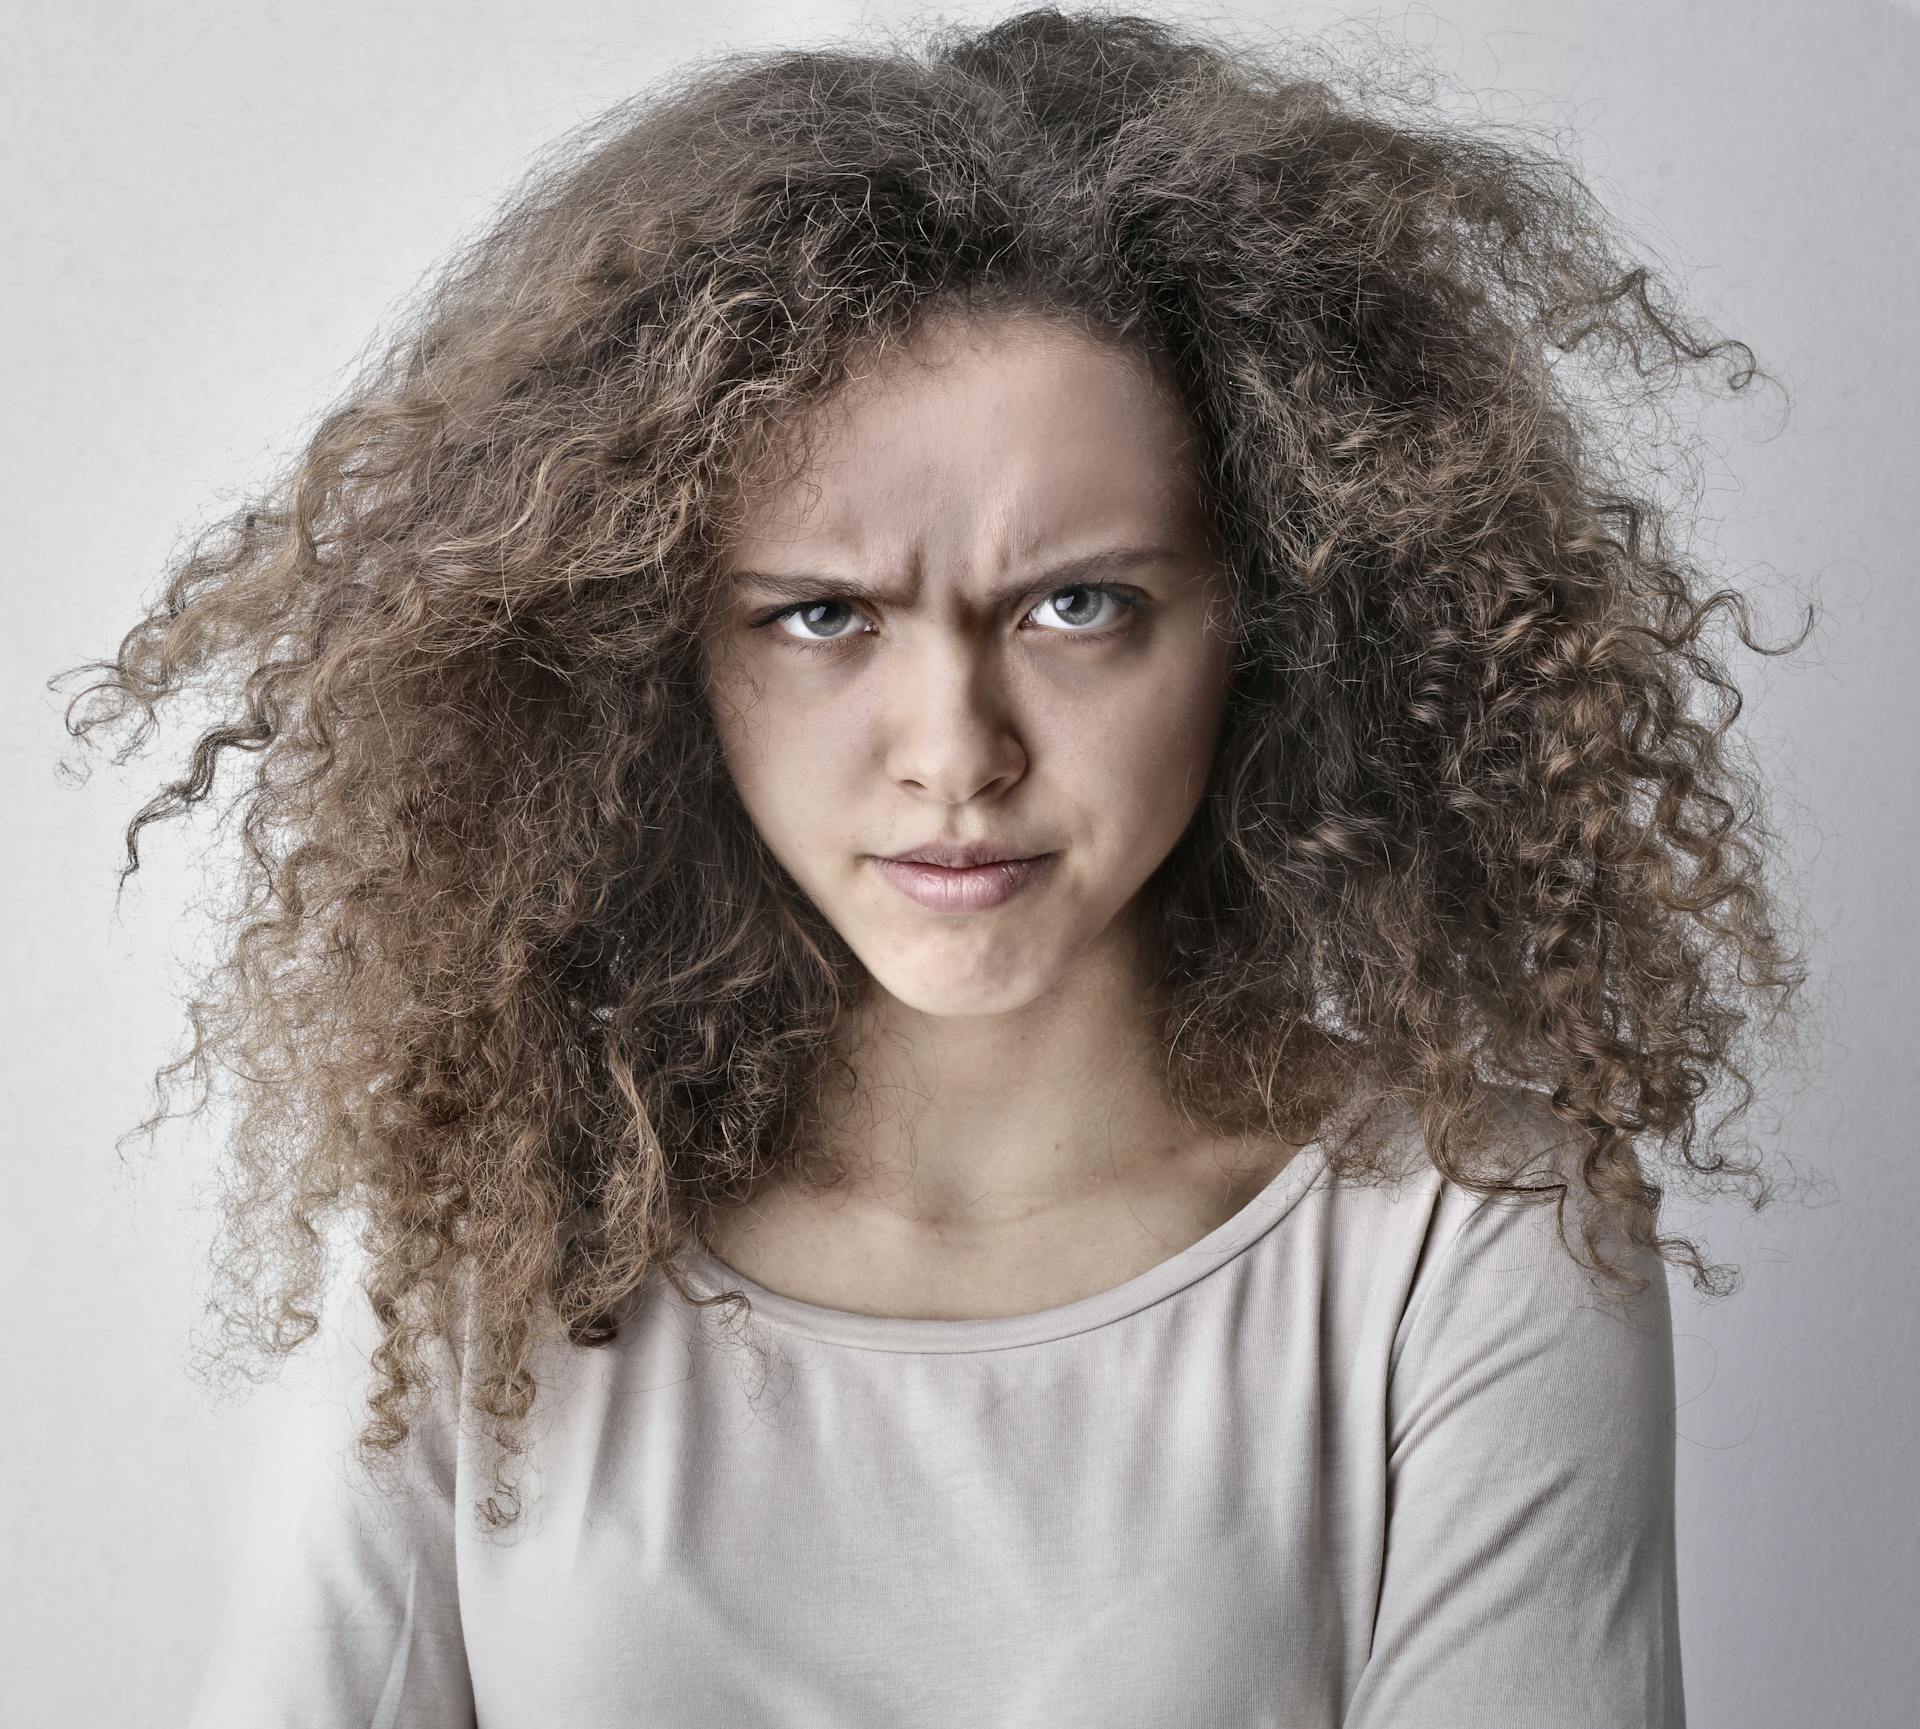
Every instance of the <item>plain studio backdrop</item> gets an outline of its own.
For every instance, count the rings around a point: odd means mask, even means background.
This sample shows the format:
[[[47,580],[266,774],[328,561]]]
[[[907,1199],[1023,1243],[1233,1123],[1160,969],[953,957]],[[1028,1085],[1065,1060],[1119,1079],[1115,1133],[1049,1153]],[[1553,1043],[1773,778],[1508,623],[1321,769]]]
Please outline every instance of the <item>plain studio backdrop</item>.
[[[7,103],[4,497],[14,623],[5,631],[5,1086],[4,1583],[0,1637],[8,1722],[85,1728],[182,1721],[218,1618],[253,1461],[303,1383],[301,1362],[248,1398],[220,1399],[190,1376],[220,1125],[211,1117],[115,1148],[151,1106],[150,1074],[185,1038],[181,1001],[207,940],[195,912],[233,835],[175,822],[146,832],[143,869],[113,909],[122,828],[188,739],[184,714],[134,766],[63,785],[57,668],[111,649],[180,539],[292,447],[398,300],[488,213],[537,148],[693,52],[833,37],[867,20],[998,18],[1016,5],[609,4],[593,0],[135,6],[9,7],[0,35]],[[1324,28],[1356,17],[1387,43],[1412,41],[1489,116],[1564,129],[1590,181],[1716,328],[1745,339],[1788,390],[1709,404],[1701,415],[1702,551],[1754,599],[1756,635],[1784,642],[1813,598],[1823,618],[1799,655],[1771,661],[1728,647],[1748,702],[1740,724],[1769,779],[1815,945],[1821,1048],[1767,1083],[1741,1128],[1797,1186],[1766,1212],[1675,1197],[1674,1221],[1745,1272],[1731,1301],[1703,1301],[1674,1273],[1682,1651],[1694,1729],[1911,1725],[1920,1693],[1914,1362],[1920,1232],[1914,1003],[1916,806],[1920,345],[1914,333],[1920,160],[1920,15],[1890,3],[1454,0],[1439,10],[1238,5],[1218,12],[1142,2],[1131,9],[1239,30]]]

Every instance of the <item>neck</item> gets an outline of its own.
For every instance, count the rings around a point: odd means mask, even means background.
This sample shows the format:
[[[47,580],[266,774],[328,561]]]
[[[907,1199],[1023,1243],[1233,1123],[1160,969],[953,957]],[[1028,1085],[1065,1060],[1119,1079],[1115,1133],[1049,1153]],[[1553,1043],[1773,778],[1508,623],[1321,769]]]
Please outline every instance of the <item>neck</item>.
[[[1092,955],[1053,991],[1018,1009],[994,1016],[956,1017],[926,1014],[877,989],[850,1020],[842,1046],[856,1081],[844,1101],[823,1111],[823,1130],[851,1203],[878,1202],[921,1223],[989,1230],[1085,1198],[1110,1184],[1190,1154],[1197,1133],[1170,1102],[1151,1009],[1150,956],[1133,944]]]

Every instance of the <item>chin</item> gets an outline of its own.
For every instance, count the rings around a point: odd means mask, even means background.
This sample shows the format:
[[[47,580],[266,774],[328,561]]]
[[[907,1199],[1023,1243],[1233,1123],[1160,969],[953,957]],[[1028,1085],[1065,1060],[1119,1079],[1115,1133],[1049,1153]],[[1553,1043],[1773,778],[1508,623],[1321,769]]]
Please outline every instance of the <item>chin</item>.
[[[1040,992],[966,994],[936,987],[910,994],[894,993],[907,1007],[931,1018],[952,1019],[983,1019],[1010,1013],[1026,1006]]]
[[[923,1014],[945,1018],[987,1017],[1023,1008],[1045,992],[1051,975],[1028,953],[1013,957],[988,955],[960,957],[923,956],[911,961],[895,953],[860,957],[877,984],[900,1003]]]

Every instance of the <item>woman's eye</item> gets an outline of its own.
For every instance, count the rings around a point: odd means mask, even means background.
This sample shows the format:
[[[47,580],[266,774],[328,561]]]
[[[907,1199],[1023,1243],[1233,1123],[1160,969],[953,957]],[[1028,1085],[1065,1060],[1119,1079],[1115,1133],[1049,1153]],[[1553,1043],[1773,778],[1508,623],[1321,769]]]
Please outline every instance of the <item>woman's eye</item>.
[[[1131,604],[1116,592],[1102,587],[1085,586],[1058,590],[1041,602],[1036,612],[1044,608],[1053,608],[1057,617],[1065,621],[1071,633],[1076,634],[1096,628],[1100,625],[1115,623]],[[1061,597],[1067,597],[1076,604],[1060,606]]]
[[[832,641],[851,633],[829,630],[819,635],[811,634],[812,630],[823,622],[818,615],[852,612],[847,602],[833,600],[799,603],[774,614],[765,623],[783,624],[790,619],[801,619],[808,627],[807,633],[783,631],[803,642],[817,642]]]
[[[1060,636],[1105,638],[1122,625],[1126,615],[1140,610],[1140,600],[1105,585],[1081,585],[1054,590],[1028,612],[1029,619],[1049,609],[1061,624],[1040,626],[1045,633]],[[835,628],[849,618],[858,624],[858,613],[850,602],[829,598],[789,604],[754,621],[756,628],[776,626],[780,635],[801,648],[831,648],[854,639],[862,633],[859,629]]]

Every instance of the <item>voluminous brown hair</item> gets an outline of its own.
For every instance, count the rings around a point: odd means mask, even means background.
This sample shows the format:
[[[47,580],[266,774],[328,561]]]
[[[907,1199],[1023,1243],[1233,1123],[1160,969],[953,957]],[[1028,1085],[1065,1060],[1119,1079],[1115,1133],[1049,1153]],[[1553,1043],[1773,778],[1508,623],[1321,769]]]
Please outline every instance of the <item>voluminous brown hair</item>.
[[[1758,374],[1749,349],[1682,318],[1571,165],[1518,133],[1343,83],[1313,44],[1230,46],[1141,18],[1040,10],[915,41],[725,55],[692,67],[569,138],[450,263],[270,486],[191,539],[153,603],[66,711],[74,737],[138,716],[123,757],[147,739],[162,701],[199,683],[225,710],[127,829],[126,881],[145,826],[208,798],[226,752],[255,758],[232,940],[191,1005],[192,1046],[158,1072],[239,1087],[213,1305],[232,1348],[286,1353],[314,1331],[330,1220],[357,1225],[381,1336],[364,1447],[398,1447],[435,1342],[463,1329],[464,1387],[509,1453],[534,1401],[537,1334],[601,1345],[657,1269],[674,1283],[707,1209],[810,1161],[834,1030],[863,988],[859,962],[761,844],[730,786],[702,695],[699,646],[746,468],[873,349],[899,343],[938,309],[1048,317],[1149,354],[1179,390],[1198,434],[1205,501],[1231,575],[1236,646],[1224,733],[1199,814],[1148,888],[1169,959],[1161,1011],[1170,1091],[1214,1130],[1301,1137],[1344,1099],[1416,1101],[1433,1164],[1473,1190],[1556,1195],[1563,1242],[1620,1284],[1601,1237],[1652,1248],[1716,1294],[1732,1286],[1686,1237],[1658,1235],[1657,1140],[1690,1175],[1763,1180],[1756,1165],[1694,1147],[1698,1101],[1741,1066],[1756,1002],[1778,1020],[1804,976],[1777,932],[1759,790],[1728,747],[1741,698],[1704,636],[1715,611],[1748,612],[1680,555],[1617,414],[1717,361],[1734,391]],[[1571,1137],[1576,1183],[1521,1184],[1485,1100],[1530,1088]],[[1359,1116],[1335,1168],[1378,1168]]]

